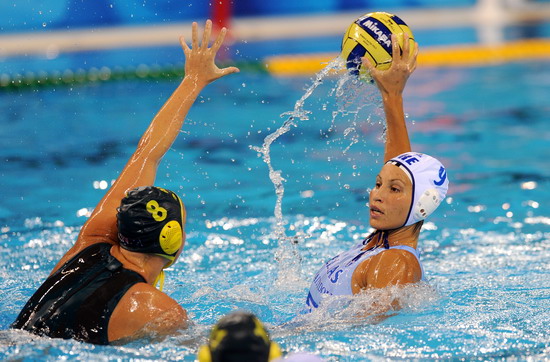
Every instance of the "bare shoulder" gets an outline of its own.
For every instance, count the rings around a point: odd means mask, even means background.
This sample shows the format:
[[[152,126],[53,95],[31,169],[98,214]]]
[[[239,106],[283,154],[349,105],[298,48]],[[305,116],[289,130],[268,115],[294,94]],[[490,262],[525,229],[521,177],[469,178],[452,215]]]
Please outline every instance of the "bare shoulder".
[[[405,267],[412,267],[417,266],[420,270],[420,266],[418,260],[415,255],[411,252],[407,250],[401,249],[389,249],[384,251],[373,257],[373,260],[379,259],[379,262],[384,264],[388,263],[390,264],[401,265]]]
[[[400,249],[390,249],[381,252],[360,264],[354,273],[353,280],[353,286],[354,292],[364,289],[371,288],[383,288],[393,285],[401,285],[419,282],[422,276],[422,273],[420,265],[415,255],[408,251]]]
[[[174,333],[178,330],[186,328],[188,320],[186,311],[173,299],[166,294],[158,290],[154,287],[145,283],[138,283],[128,290],[122,298],[114,310],[109,322],[108,332],[110,341],[122,339],[133,339],[147,336],[160,337]]]

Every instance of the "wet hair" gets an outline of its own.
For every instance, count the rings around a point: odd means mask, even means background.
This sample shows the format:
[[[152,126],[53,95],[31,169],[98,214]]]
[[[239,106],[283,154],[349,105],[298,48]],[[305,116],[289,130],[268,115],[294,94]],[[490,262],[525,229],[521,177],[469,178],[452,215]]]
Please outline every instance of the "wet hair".
[[[121,247],[127,250],[135,252],[156,254],[173,260],[183,243],[183,227],[185,219],[185,212],[181,200],[174,192],[154,186],[142,186],[130,190],[122,200],[120,206],[117,210],[117,217],[118,235]]]

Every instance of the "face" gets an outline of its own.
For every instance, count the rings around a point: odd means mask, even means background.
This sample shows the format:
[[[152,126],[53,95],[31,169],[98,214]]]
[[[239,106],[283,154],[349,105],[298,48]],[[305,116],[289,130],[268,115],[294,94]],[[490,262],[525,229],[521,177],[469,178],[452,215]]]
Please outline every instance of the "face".
[[[401,227],[405,222],[409,211],[412,198],[412,184],[406,173],[393,164],[385,164],[376,179],[375,187],[370,193],[369,197],[370,217],[370,225],[377,230],[388,230]]]

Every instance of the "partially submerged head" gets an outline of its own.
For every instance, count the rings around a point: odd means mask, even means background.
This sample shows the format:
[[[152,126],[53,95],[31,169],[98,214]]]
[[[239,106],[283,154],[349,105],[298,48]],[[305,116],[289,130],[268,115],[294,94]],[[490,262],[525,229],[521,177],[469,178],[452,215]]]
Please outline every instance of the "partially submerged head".
[[[442,164],[437,159],[425,154],[408,152],[393,158],[386,163],[377,177],[376,185],[369,195],[370,215],[370,222],[372,227],[378,230],[391,230],[411,225],[423,220],[434,211],[445,197],[448,187],[448,181],[446,171]]]
[[[235,311],[221,318],[211,331],[208,343],[200,348],[198,354],[198,361],[203,362],[238,361],[265,362],[275,359],[281,356],[281,350],[277,343],[271,340],[269,335],[263,325],[257,317],[250,313],[242,311]]]
[[[171,191],[153,186],[144,186],[130,190],[122,200],[117,214],[118,226],[118,235],[121,247],[129,251],[159,255],[169,260],[168,265],[172,264],[183,247],[184,239],[184,230],[186,215],[182,201],[176,194]]]

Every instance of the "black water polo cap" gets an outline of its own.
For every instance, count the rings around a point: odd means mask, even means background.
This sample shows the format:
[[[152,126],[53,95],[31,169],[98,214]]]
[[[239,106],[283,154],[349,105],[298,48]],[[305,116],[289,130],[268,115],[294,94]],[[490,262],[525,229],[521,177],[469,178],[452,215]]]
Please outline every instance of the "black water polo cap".
[[[118,234],[121,247],[127,250],[135,252],[157,254],[172,260],[183,244],[183,229],[185,218],[185,213],[181,199],[174,192],[154,186],[142,186],[130,190],[122,200],[117,214]]]

